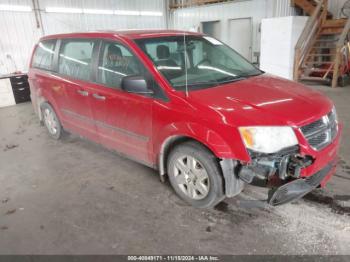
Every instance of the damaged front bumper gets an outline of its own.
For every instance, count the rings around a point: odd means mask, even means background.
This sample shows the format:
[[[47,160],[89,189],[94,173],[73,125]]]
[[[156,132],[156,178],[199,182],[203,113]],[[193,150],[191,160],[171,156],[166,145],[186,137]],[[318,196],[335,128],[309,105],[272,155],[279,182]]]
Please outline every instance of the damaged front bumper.
[[[269,196],[267,202],[274,206],[285,204],[290,202],[301,198],[319,186],[320,184],[334,167],[335,167],[335,163],[329,163],[326,167],[319,171],[315,174],[309,177],[294,180],[294,181],[285,184],[277,188],[269,190]]]
[[[225,191],[227,197],[233,197],[241,192],[245,183],[257,186],[270,188],[267,201],[270,204],[275,206],[288,203],[301,198],[308,193],[318,187],[323,187],[335,172],[338,159],[337,153],[339,148],[341,131],[341,126],[338,134],[333,143],[321,151],[315,151],[308,149],[304,144],[289,148],[274,154],[259,154],[255,152],[249,152],[252,160],[248,163],[240,163],[242,162],[227,159],[221,160],[221,165],[225,181]]]

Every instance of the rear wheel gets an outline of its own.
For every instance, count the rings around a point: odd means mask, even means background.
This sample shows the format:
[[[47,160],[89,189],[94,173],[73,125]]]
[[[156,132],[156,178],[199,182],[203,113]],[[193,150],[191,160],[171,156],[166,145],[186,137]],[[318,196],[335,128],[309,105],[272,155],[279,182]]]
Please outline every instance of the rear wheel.
[[[205,208],[212,207],[214,206],[224,199],[223,180],[218,162],[215,156],[206,148],[200,144],[195,142],[187,142],[176,147],[170,154],[168,160],[168,174],[171,185],[179,196],[186,202],[194,207]]]
[[[41,106],[42,115],[43,121],[48,131],[49,135],[53,138],[57,140],[61,138],[64,132],[58,117],[51,105],[45,102]]]

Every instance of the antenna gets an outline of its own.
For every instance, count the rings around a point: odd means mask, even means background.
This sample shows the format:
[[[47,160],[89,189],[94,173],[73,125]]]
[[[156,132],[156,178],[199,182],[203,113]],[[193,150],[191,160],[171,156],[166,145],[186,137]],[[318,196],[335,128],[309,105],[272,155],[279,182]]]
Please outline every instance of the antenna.
[[[186,38],[186,34],[184,30],[183,35],[184,52],[184,58],[185,74],[185,89],[186,97],[190,96],[189,95],[188,90],[188,84],[187,67],[187,55]],[[185,19],[184,13],[182,17],[183,18],[182,21],[183,27],[185,23],[184,19]],[[184,0],[182,0],[182,9],[184,9]]]

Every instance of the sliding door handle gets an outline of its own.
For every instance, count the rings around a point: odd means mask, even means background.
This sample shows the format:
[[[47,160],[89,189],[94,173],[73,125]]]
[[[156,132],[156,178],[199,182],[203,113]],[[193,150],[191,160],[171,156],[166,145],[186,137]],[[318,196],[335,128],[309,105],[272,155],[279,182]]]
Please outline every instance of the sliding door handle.
[[[89,92],[88,94],[88,91],[82,90],[77,90],[77,94],[78,93],[83,96],[88,96]]]
[[[106,98],[107,97],[96,94],[91,95],[96,99],[101,100],[105,100]]]

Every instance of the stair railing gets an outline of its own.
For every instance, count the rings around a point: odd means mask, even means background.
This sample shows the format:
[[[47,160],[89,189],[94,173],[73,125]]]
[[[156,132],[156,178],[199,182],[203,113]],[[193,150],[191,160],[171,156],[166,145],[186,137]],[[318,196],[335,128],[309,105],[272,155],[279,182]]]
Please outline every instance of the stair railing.
[[[337,87],[338,83],[339,72],[340,68],[343,64],[345,62],[347,63],[348,61],[344,61],[344,59],[342,59],[343,50],[345,45],[347,46],[348,44],[347,36],[348,36],[350,29],[350,19],[347,19],[347,22],[337,42],[336,47],[336,55],[334,64],[334,68],[332,80],[332,88],[333,88]]]
[[[307,55],[310,51],[315,41],[323,23],[327,17],[328,7],[327,9],[328,4],[328,0],[320,0],[317,5],[313,13],[309,18],[301,34],[295,47],[295,51],[294,68],[293,77],[295,81],[298,81],[300,77],[300,69]]]

